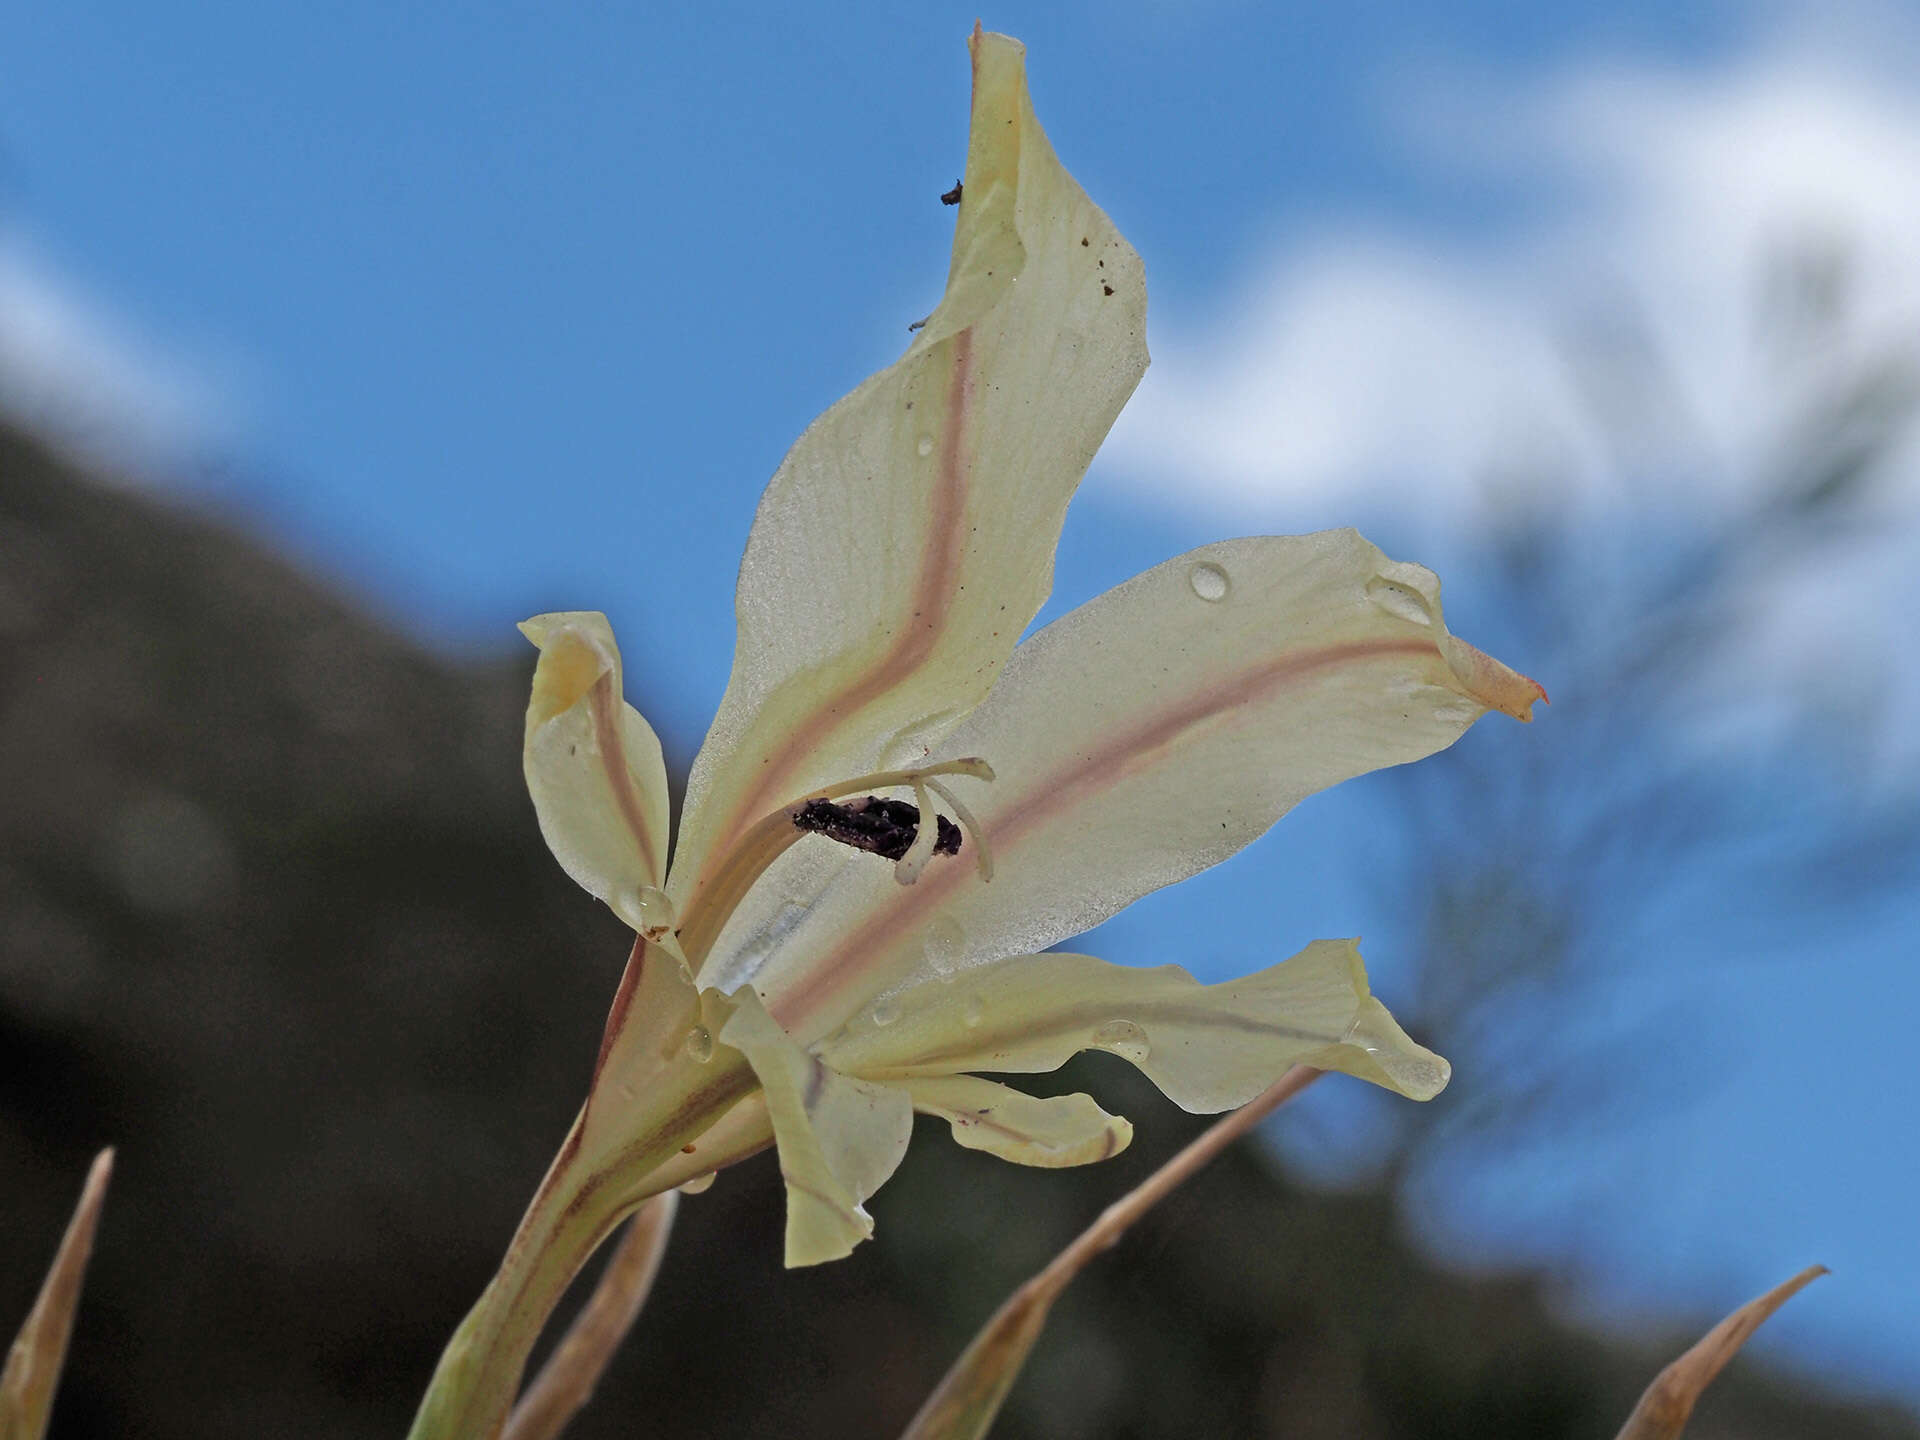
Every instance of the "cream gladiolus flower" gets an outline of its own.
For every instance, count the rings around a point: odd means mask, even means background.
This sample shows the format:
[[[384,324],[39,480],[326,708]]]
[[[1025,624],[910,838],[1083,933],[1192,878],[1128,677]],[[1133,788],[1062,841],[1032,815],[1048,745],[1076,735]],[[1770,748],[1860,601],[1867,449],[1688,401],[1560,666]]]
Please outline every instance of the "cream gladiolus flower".
[[[1056,160],[1029,105],[1020,44],[976,31],[971,136],[947,292],[900,360],[826,412],[796,443],[761,500],[738,579],[738,646],[730,686],[693,769],[670,868],[667,784],[656,735],[622,696],[621,657],[601,615],[545,614],[522,627],[540,651],[526,727],[525,772],[546,839],[566,870],[639,932],[570,1155],[611,1172],[638,1154],[630,1114],[639,1096],[670,1092],[699,1133],[623,1181],[627,1198],[694,1181],[772,1141],[789,1189],[787,1261],[798,1266],[840,1257],[872,1231],[863,1204],[900,1162],[916,1110],[946,1118],[960,1143],[1032,1165],[1080,1165],[1124,1148],[1131,1128],[1084,1095],[1035,1099],[976,1073],[1048,1071],[1087,1047],[1123,1055],[1187,1110],[1213,1112],[1245,1103],[1294,1063],[1345,1071],[1424,1100],[1446,1084],[1447,1064],[1409,1039],[1370,992],[1353,942],[1324,940],[1248,979],[1208,987],[1173,965],[1135,970],[1049,949],[1151,891],[1227,858],[1315,790],[1443,749],[1489,708],[1526,720],[1541,688],[1447,633],[1432,573],[1393,561],[1352,531],[1228,541],[1167,561],[1016,645],[1045,598],[1066,502],[1146,365],[1141,261]]]

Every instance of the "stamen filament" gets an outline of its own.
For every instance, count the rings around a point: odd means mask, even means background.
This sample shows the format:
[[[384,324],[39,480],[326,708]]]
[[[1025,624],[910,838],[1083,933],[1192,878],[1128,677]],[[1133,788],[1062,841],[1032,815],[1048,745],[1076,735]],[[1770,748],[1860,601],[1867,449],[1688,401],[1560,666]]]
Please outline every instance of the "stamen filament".
[[[973,843],[976,867],[982,883],[990,882],[993,875],[993,862],[985,830],[981,827],[968,807],[959,800],[948,786],[937,779],[929,778],[925,780],[926,789],[942,799]]]
[[[901,885],[911,885],[915,883],[934,853],[938,829],[938,821],[933,809],[927,786],[923,779],[917,777],[911,782],[920,816],[915,837],[906,854],[895,865],[895,878]]]

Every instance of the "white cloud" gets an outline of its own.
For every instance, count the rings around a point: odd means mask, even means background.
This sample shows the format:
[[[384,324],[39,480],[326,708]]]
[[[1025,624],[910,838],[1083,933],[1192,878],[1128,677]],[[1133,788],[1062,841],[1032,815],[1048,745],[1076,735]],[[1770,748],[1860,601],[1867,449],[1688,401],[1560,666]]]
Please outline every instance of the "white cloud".
[[[1204,318],[1156,312],[1155,365],[1104,457],[1143,491],[1260,517],[1321,514],[1328,499],[1351,509],[1423,509],[1431,521],[1483,517],[1489,469],[1510,475],[1549,460],[1584,482],[1582,493],[1602,500],[1622,442],[1643,465],[1690,476],[1701,500],[1730,498],[1775,455],[1788,425],[1785,398],[1891,344],[1920,344],[1920,77],[1874,58],[1916,51],[1910,29],[1903,45],[1777,24],[1773,40],[1709,69],[1610,60],[1571,69],[1540,85],[1426,82],[1398,89],[1426,102],[1396,117],[1410,145],[1467,182],[1520,181],[1541,199],[1528,217],[1466,242],[1412,230],[1332,222],[1289,237]],[[1809,274],[1848,277],[1848,319],[1789,371],[1762,340],[1766,278],[1791,251]],[[1605,357],[1569,335],[1628,337],[1642,326],[1665,378],[1648,388],[1645,366],[1617,367],[1611,379],[1636,382],[1632,424],[1604,424],[1571,356]]]
[[[1788,21],[1737,58],[1707,67],[1597,60],[1537,83],[1428,77],[1397,87],[1407,148],[1469,185],[1503,184],[1535,200],[1530,214],[1470,239],[1331,220],[1287,237],[1203,317],[1155,312],[1154,364],[1102,460],[1148,501],[1215,507],[1222,525],[1261,530],[1394,520],[1427,531],[1421,555],[1441,563],[1456,544],[1526,506],[1551,506],[1600,527],[1627,505],[1722,516],[1780,483],[1797,435],[1857,377],[1896,354],[1920,363],[1920,68],[1920,28],[1896,18],[1871,32],[1855,16],[1828,31]],[[1920,677],[1893,662],[1920,607],[1920,426],[1909,426],[1874,475],[1874,535],[1760,558],[1737,592],[1740,625],[1700,684],[1696,740],[1765,744],[1813,712],[1879,738],[1850,768],[1900,788],[1920,779],[1920,739],[1900,738],[1876,719],[1920,704]],[[1835,297],[1832,324],[1795,326],[1787,293]],[[1797,291],[1771,283],[1791,272],[1808,282]]]
[[[0,230],[0,409],[44,435],[105,466],[108,474],[137,477],[151,467],[162,469],[174,483],[187,478],[184,469],[230,428],[224,390],[207,383],[201,370],[178,354],[138,335],[133,327],[48,261],[28,237],[17,230]]]

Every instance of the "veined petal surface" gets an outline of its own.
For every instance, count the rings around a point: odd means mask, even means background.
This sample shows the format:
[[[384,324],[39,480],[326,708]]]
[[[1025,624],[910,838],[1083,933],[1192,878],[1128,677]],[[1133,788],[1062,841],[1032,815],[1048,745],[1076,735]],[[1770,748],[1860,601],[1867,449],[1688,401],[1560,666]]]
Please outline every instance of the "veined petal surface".
[[[1108,1114],[1090,1096],[1080,1093],[1051,1097],[1036,1097],[970,1074],[907,1079],[901,1086],[911,1095],[915,1111],[948,1120],[955,1142],[1024,1165],[1057,1169],[1097,1162],[1123,1151],[1132,1139],[1132,1126],[1126,1119]]]
[[[1005,36],[975,34],[972,131],[946,296],[901,359],[830,409],[803,434],[766,488],[748,543],[736,596],[738,630],[733,677],[693,771],[669,890],[683,918],[726,849],[752,821],[812,788],[892,764],[916,762],[985,695],[1051,586],[1052,560],[1066,503],[1144,368],[1145,284],[1137,255],[1059,163],[1035,119],[1026,91],[1023,47]]]
[[[861,1205],[893,1172],[906,1150],[912,1130],[912,1102],[904,1090],[846,1076],[794,1044],[749,988],[732,997],[736,1008],[718,1038],[745,1055],[761,1082],[787,1192],[786,1262],[791,1268],[842,1258],[873,1233],[873,1221]]]
[[[620,656],[609,624],[599,612],[559,612],[533,617],[519,628],[540,649],[525,726],[523,768],[544,839],[568,874],[638,930],[670,917],[649,914],[646,892],[658,886],[665,871],[669,830],[668,790],[660,743],[647,721],[623,698]]]
[[[882,1029],[859,1021],[817,1047],[829,1063],[918,1088],[927,1077],[974,1070],[1023,1073],[1053,1071],[1083,1049],[1104,1049],[1131,1062],[1179,1106],[1197,1114],[1224,1111],[1252,1100],[1295,1063],[1349,1073],[1416,1099],[1427,1100],[1444,1088],[1450,1073],[1447,1062],[1412,1041],[1370,991],[1355,941],[1322,939],[1287,961],[1242,979],[1206,986],[1176,965],[1134,969],[1063,951],[997,961],[952,983],[932,981],[890,998],[900,1017]]]
[[[589,1151],[616,1145],[627,1136],[627,1116],[634,1096],[644,1094],[668,1068],[683,1061],[690,1033],[702,1023],[702,1002],[685,962],[667,946],[637,936],[607,1019],[589,1093],[579,1126],[580,1144]]]
[[[1370,770],[1417,760],[1450,744],[1490,707],[1526,719],[1540,687],[1445,632],[1435,577],[1421,567],[1394,563],[1351,529],[1294,537],[1255,537],[1200,548],[1136,577],[1051,625],[1021,645],[989,699],[942,745],[942,755],[982,755],[999,777],[969,802],[996,858],[995,879],[984,885],[967,864],[937,863],[911,889],[896,886],[885,866],[848,864],[753,977],[774,1012],[796,1035],[817,1036],[840,1025],[865,1001],[928,972],[930,943],[943,930],[966,965],[1044,948],[1094,926],[1140,896],[1219,862],[1249,843],[1306,795]]]
[[[689,1147],[646,1176],[646,1189],[653,1194],[698,1180],[761,1151],[773,1143],[773,1132],[764,1091],[756,1090],[732,1107]]]

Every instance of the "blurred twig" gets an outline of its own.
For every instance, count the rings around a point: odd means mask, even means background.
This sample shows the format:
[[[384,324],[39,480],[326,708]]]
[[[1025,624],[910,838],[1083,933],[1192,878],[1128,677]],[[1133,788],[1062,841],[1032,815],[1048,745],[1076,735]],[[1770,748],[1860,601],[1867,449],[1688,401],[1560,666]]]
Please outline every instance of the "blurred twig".
[[[635,1214],[592,1295],[534,1381],[523,1392],[504,1429],[500,1440],[553,1440],[591,1398],[595,1386],[644,1305],[659,1270],[677,1209],[678,1192],[668,1191],[651,1199]]]
[[[1620,1046],[1657,1051],[1636,1034],[1616,1032],[1606,1081],[1536,1044],[1539,1033],[1592,1025],[1597,989],[1663,937],[1659,907],[1695,903],[1687,886],[1738,887],[1786,919],[1857,910],[1868,889],[1903,894],[1920,867],[1920,795],[1879,785],[1847,747],[1872,748],[1868,699],[1883,676],[1861,673],[1849,690],[1837,665],[1800,690],[1738,663],[1779,577],[1849,569],[1863,540],[1885,536],[1884,473],[1912,432],[1920,398],[1920,356],[1906,343],[1849,347],[1850,258],[1826,241],[1785,247],[1768,279],[1761,361],[1780,397],[1759,416],[1780,415],[1739,474],[1710,450],[1648,325],[1623,303],[1569,347],[1569,360],[1626,506],[1603,523],[1543,499],[1496,538],[1484,603],[1460,609],[1493,617],[1493,648],[1518,655],[1555,695],[1550,733],[1486,762],[1471,744],[1390,780],[1411,847],[1395,886],[1416,905],[1414,947],[1424,962],[1397,1014],[1440,1042],[1479,1100],[1405,1115],[1388,1167],[1402,1182],[1463,1136],[1513,1143],[1609,1108],[1617,1120],[1647,1099],[1618,1083],[1628,1073],[1643,1087],[1669,1085],[1660,1065],[1618,1064]],[[1714,726],[1762,714],[1777,725],[1765,738],[1735,748],[1714,743]],[[1684,497],[1711,490],[1732,497],[1721,507],[1690,507]]]
[[[972,1341],[910,1423],[900,1440],[977,1440],[987,1432],[1044,1326],[1053,1303],[1077,1274],[1098,1255],[1113,1247],[1131,1224],[1270,1113],[1311,1085],[1324,1072],[1296,1065],[1252,1102],[1220,1119],[1131,1192],[1105,1210],[1095,1222],[1004,1303]]]
[[[41,1291],[9,1353],[4,1371],[0,1373],[0,1440],[37,1440],[44,1434],[72,1331],[94,1238],[113,1167],[114,1151],[103,1150],[92,1164],[79,1201]]]
[[[1766,1319],[1813,1280],[1830,1272],[1816,1264],[1727,1316],[1693,1347],[1661,1371],[1643,1395],[1615,1440],[1678,1440],[1701,1394]]]

